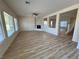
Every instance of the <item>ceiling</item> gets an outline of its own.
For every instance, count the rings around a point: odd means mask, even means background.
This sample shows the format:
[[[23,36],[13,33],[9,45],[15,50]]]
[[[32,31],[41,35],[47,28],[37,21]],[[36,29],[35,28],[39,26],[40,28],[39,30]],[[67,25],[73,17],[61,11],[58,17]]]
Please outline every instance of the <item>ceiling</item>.
[[[15,13],[19,16],[32,16],[32,13],[37,12],[35,13],[39,13],[39,16],[40,18],[45,16],[51,13],[53,13],[60,10],[75,4],[79,3],[79,0],[29,0],[28,1],[30,1],[30,5],[28,5],[24,2],[27,1],[28,0],[5,0],[4,0],[10,8],[12,8],[14,12],[17,12]]]

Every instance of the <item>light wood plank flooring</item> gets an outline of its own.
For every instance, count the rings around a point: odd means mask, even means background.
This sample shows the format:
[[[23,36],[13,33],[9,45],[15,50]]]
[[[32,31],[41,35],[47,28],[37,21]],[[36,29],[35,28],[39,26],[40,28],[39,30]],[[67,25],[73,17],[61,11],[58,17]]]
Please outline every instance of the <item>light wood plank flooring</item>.
[[[76,48],[76,44],[77,43],[73,42],[72,43],[71,36],[62,35],[60,36],[56,36],[48,33],[42,32],[21,32],[18,36],[14,41],[10,48],[8,50],[5,54],[2,59],[79,59],[79,50],[77,49]]]

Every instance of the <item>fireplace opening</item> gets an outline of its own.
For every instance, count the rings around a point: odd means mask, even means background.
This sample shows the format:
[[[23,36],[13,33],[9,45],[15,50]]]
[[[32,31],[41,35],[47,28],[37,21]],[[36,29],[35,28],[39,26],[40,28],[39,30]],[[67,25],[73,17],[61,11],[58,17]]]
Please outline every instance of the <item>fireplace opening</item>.
[[[41,29],[41,25],[37,25],[37,29]]]

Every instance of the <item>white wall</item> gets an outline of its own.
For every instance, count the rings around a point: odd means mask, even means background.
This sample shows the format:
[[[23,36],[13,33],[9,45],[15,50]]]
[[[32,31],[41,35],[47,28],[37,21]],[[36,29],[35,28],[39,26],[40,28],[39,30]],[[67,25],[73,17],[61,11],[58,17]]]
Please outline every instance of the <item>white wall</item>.
[[[77,47],[78,50],[79,48],[79,8],[78,6],[78,11],[76,21],[74,33],[73,38],[72,40],[76,42],[78,42]]]
[[[26,17],[19,17],[20,21],[20,30],[22,31],[39,31],[39,30],[36,29],[35,26],[35,21],[33,17],[28,17],[30,16]],[[44,19],[37,19],[36,21],[36,25],[41,25],[42,27],[42,29],[40,31],[41,31],[43,29],[43,21],[42,20]]]
[[[73,41],[79,42],[79,8],[78,6],[78,11],[76,20],[75,29],[73,37]]]
[[[11,44],[17,35],[19,33],[18,32],[14,33],[14,35],[10,38],[6,38],[2,44],[0,44],[0,46],[3,46],[1,47],[0,48],[0,58],[1,58],[8,48]],[[5,11],[11,15],[17,18],[17,17],[13,11],[2,1],[4,0],[0,0],[0,11]]]
[[[33,31],[34,29],[34,19],[31,17],[19,17],[20,21],[20,30],[23,31]]]

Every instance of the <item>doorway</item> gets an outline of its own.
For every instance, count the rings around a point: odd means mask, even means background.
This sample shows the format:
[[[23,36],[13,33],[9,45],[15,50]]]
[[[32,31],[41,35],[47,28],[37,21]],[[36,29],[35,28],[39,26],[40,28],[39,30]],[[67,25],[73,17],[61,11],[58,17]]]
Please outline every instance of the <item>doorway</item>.
[[[73,10],[63,13],[60,14],[60,18],[59,27],[59,35],[65,36],[66,35],[72,36],[73,38],[74,29],[76,20],[77,12],[78,9],[74,9],[76,10]]]

